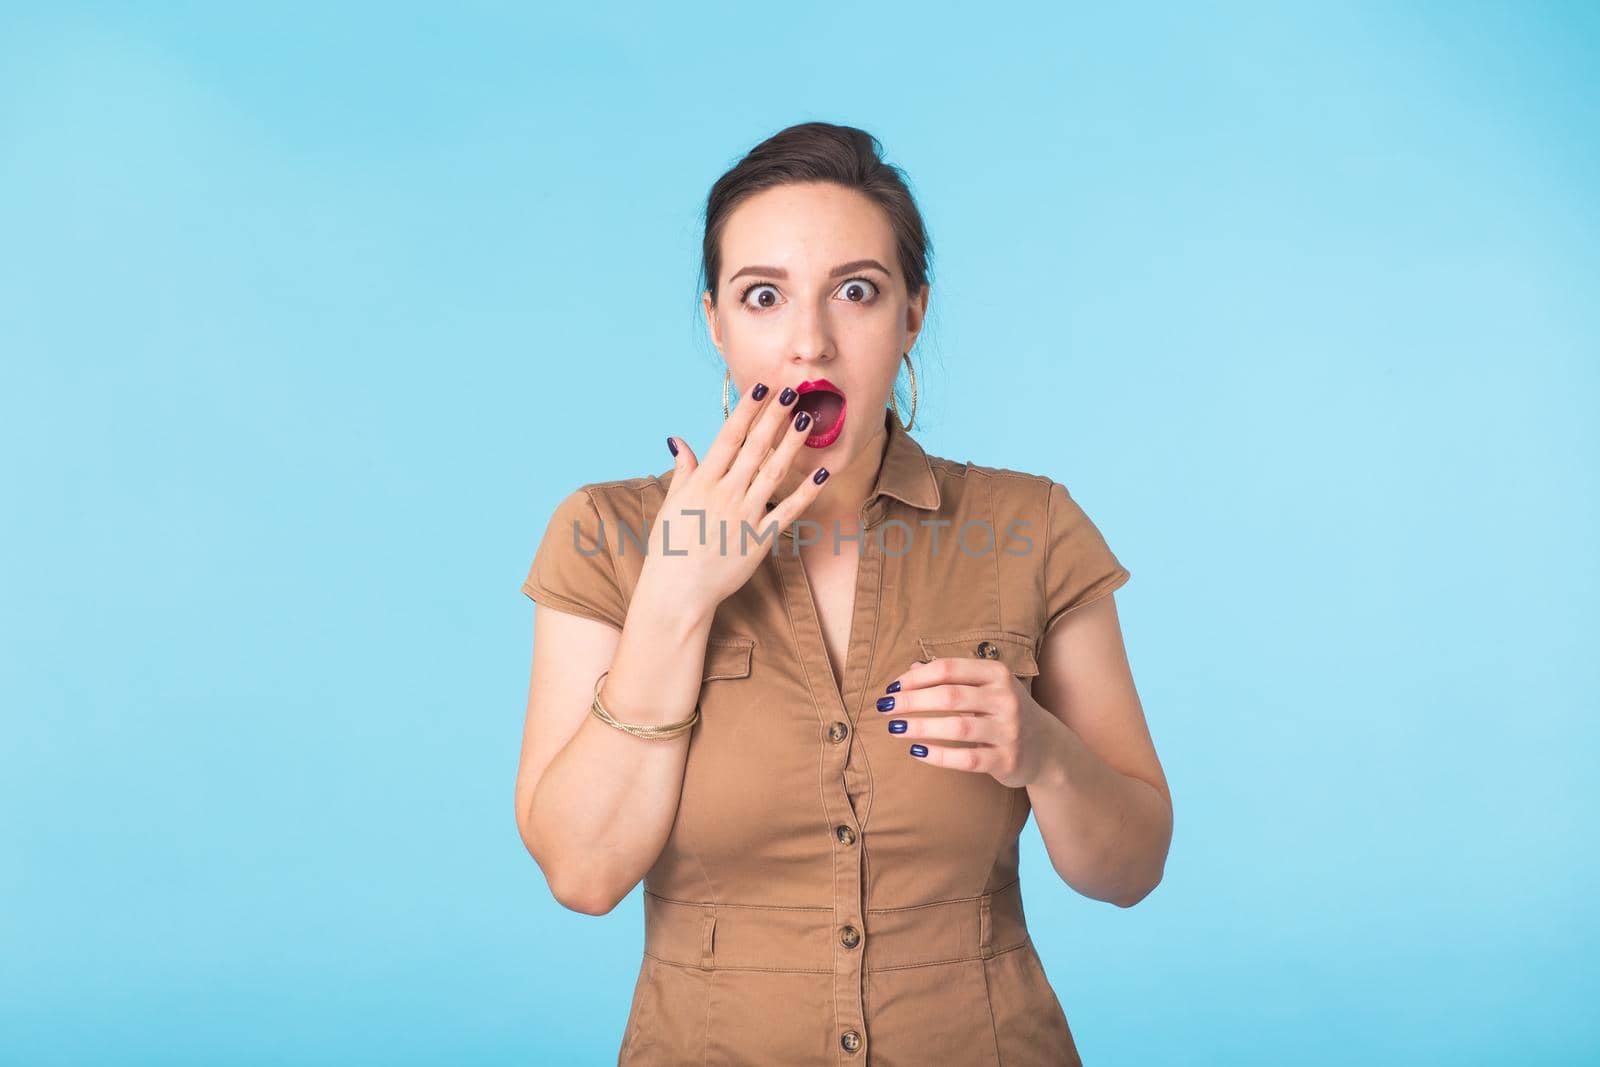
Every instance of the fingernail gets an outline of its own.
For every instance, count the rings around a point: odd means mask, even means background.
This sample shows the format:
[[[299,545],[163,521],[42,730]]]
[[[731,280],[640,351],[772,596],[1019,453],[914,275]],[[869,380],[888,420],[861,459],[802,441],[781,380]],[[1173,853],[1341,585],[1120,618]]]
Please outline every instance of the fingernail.
[[[768,386],[763,383],[757,383],[752,390],[751,395],[754,400],[758,401],[764,398],[769,391]]]
[[[895,719],[888,722],[888,728],[889,732],[897,734],[902,734],[906,732],[907,726],[907,721],[902,719]]]
[[[679,450],[678,445],[670,435],[667,439],[667,446],[674,457],[678,456]]]
[[[879,697],[875,704],[878,711],[888,711],[893,709],[895,705],[895,698],[892,696]]]
[[[898,679],[889,684],[886,688],[886,693],[895,693],[901,691],[901,683]]]
[[[785,387],[779,395],[778,399],[779,403],[786,406],[794,401],[798,394],[791,388]]]
[[[829,477],[829,471],[825,467],[819,469],[813,477],[814,483],[821,484]]]
[[[797,431],[803,431],[808,427],[811,421],[811,417],[808,412],[800,411],[796,416],[794,420],[794,426]]]
[[[924,757],[929,753],[925,745],[915,743],[910,746],[910,751],[913,756],[920,757]]]

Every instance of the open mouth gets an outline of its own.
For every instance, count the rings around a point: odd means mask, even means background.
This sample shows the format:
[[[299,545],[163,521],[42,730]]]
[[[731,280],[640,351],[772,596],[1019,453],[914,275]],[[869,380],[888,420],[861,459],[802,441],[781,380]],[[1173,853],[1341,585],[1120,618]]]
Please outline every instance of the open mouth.
[[[846,401],[844,394],[825,377],[801,382],[795,389],[799,396],[795,402],[797,409],[806,411],[811,415],[813,422],[805,443],[809,447],[819,448],[828,446],[836,440],[842,431],[845,419]]]

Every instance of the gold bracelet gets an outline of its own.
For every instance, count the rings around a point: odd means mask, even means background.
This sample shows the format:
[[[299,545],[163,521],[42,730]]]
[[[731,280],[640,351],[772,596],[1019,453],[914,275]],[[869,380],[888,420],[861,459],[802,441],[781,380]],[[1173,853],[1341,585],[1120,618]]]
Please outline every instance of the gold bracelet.
[[[689,730],[699,718],[699,708],[697,703],[692,714],[687,718],[676,723],[662,724],[636,724],[623,722],[613,717],[605,708],[600,699],[599,692],[604,677],[609,671],[602,671],[595,684],[590,712],[597,718],[608,725],[638,737],[649,740],[667,739],[675,737]]]

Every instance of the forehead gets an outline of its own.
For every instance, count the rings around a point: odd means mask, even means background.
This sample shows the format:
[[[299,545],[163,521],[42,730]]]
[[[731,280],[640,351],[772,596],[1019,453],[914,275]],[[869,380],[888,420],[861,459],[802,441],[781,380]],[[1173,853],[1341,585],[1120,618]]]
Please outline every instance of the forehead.
[[[837,264],[859,258],[876,258],[893,269],[895,262],[895,238],[884,211],[863,194],[828,183],[789,184],[765,190],[743,201],[730,213],[721,236],[724,279],[748,264],[758,264],[785,268],[792,271],[821,274]]]

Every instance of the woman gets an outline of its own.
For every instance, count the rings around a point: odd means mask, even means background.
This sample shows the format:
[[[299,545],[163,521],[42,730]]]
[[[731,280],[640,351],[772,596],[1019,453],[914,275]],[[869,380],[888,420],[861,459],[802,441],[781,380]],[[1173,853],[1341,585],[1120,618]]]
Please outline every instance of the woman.
[[[811,122],[782,131],[755,149],[712,187],[706,211],[703,312],[725,362],[724,423],[702,460],[683,438],[667,438],[676,463],[664,473],[582,485],[558,505],[522,589],[537,603],[532,675],[516,796],[518,827],[558,900],[575,911],[604,915],[644,879],[645,947],[618,1064],[880,1065],[1077,1064],[1079,1053],[1023,922],[1017,840],[1031,808],[1059,877],[1086,896],[1130,907],[1160,882],[1171,830],[1170,799],[1126,662],[1112,593],[1130,577],[1063,485],[1049,477],[929,456],[908,433],[917,406],[903,423],[891,388],[922,326],[929,297],[923,222],[897,169],[880,161],[876,139],[855,129]],[[743,397],[729,412],[729,380]]]

